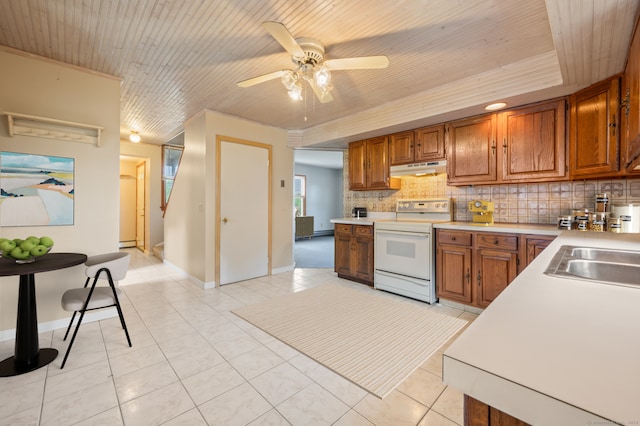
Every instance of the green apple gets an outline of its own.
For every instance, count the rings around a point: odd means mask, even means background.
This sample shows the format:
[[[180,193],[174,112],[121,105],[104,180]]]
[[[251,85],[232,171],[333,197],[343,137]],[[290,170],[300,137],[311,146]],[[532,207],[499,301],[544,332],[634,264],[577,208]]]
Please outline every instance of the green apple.
[[[41,244],[35,246],[30,250],[30,254],[35,257],[39,257],[42,256],[48,252],[48,248],[45,246]]]
[[[20,247],[16,247],[10,252],[10,256],[14,258],[15,259],[20,260],[27,259],[30,255],[30,251],[24,250]]]
[[[34,245],[38,245],[40,243],[40,239],[37,237],[33,236],[29,236],[24,240],[32,242]]]
[[[52,247],[54,243],[52,239],[51,238],[47,236],[44,236],[39,239],[39,244],[43,245],[46,247]]]
[[[30,252],[31,249],[37,245],[28,240],[23,240],[19,245],[20,248],[25,251]]]
[[[16,247],[17,245],[18,247],[23,240],[19,238],[16,238],[12,240],[16,243]]]
[[[6,240],[1,242],[0,243],[0,248],[4,253],[9,254],[16,246],[16,245],[15,241],[11,240]]]

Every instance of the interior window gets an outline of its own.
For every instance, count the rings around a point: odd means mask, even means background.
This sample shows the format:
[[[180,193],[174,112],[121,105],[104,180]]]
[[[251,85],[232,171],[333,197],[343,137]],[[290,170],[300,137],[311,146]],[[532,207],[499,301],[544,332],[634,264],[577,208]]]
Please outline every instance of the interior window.
[[[306,215],[306,175],[294,175],[294,198],[295,216],[297,217]]]
[[[163,145],[162,160],[163,167],[162,168],[162,210],[164,211],[169,201],[174,181],[179,165],[183,149],[182,147],[167,145]]]

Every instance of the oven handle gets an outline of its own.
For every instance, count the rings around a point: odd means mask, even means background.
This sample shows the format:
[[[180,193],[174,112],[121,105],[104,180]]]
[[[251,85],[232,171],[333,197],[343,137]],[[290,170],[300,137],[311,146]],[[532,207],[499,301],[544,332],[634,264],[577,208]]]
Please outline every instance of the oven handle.
[[[418,232],[400,231],[375,230],[376,235],[380,234],[395,235],[399,235],[397,234],[404,235],[418,237],[424,237],[429,238],[431,234],[429,233]]]
[[[376,273],[380,275],[388,277],[406,281],[411,282],[422,287],[427,287],[431,281],[423,278],[413,277],[396,273],[376,269]]]

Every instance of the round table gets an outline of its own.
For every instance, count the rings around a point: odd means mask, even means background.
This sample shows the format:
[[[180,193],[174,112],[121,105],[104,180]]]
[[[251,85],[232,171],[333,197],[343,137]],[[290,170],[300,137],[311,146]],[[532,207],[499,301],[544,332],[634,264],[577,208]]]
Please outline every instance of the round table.
[[[0,377],[8,377],[22,374],[35,370],[48,364],[57,357],[58,351],[52,348],[39,348],[35,282],[35,273],[51,271],[70,267],[84,263],[87,259],[86,254],[70,253],[50,253],[42,257],[38,258],[34,262],[25,264],[18,264],[9,259],[0,258],[0,276],[6,276],[19,275],[19,291],[17,315],[15,349],[14,355],[0,362]]]

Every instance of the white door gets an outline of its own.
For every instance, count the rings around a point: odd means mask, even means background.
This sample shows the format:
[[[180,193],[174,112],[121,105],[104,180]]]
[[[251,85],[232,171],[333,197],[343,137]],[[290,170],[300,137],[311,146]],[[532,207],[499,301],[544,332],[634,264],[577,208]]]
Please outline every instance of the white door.
[[[136,173],[137,179],[136,202],[136,244],[137,248],[143,251],[145,250],[145,163],[137,164]]]
[[[220,281],[221,285],[267,275],[269,271],[269,252],[268,248],[269,226],[269,150],[261,147],[247,144],[221,141],[220,150],[220,245],[219,249]]]

